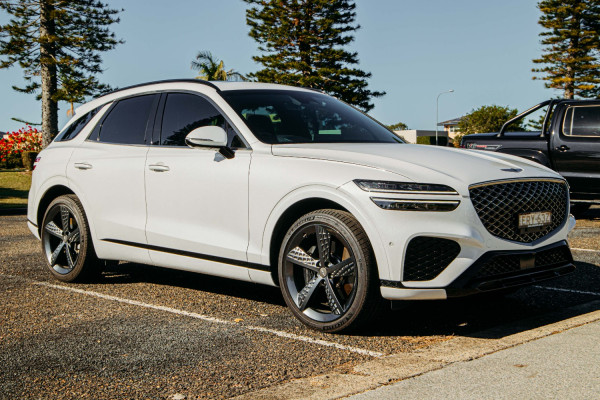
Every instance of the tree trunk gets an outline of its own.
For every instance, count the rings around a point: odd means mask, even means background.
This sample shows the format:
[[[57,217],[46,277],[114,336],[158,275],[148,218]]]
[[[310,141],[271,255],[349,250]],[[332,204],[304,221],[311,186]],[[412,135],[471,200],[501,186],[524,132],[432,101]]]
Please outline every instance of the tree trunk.
[[[52,14],[54,8],[51,0],[40,0],[40,51],[42,103],[42,144],[43,148],[47,147],[58,133],[58,103],[52,98],[57,91],[57,70],[55,62],[56,51],[54,46],[55,24]]]
[[[581,23],[582,25],[581,16],[577,12],[573,16],[573,22],[576,33],[569,41],[569,57],[571,58],[570,63],[573,57],[577,58],[580,57],[579,37],[581,30]],[[564,96],[567,99],[574,99],[575,94],[576,82],[576,74],[573,67],[571,65],[567,65],[566,70],[566,77]]]
[[[565,84],[564,91],[564,98],[569,99],[574,99],[574,73],[572,67],[569,66],[565,69],[567,69],[566,76],[568,79]]]

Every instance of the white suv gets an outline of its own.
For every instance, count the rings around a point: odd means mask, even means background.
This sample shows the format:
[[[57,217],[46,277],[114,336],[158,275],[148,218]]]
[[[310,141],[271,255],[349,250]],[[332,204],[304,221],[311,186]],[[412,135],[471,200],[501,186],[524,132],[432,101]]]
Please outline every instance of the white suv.
[[[70,282],[97,275],[107,260],[122,260],[214,275],[270,285],[279,285],[288,306],[298,319],[315,330],[338,331],[365,322],[382,300],[437,299],[515,287],[572,272],[574,265],[566,239],[575,222],[569,215],[568,185],[558,174],[533,162],[502,154],[407,144],[373,119],[334,98],[312,90],[268,84],[191,81],[180,80],[151,83],[119,90],[82,105],[51,145],[39,154],[29,195],[28,226],[40,240],[50,272],[59,280]]]

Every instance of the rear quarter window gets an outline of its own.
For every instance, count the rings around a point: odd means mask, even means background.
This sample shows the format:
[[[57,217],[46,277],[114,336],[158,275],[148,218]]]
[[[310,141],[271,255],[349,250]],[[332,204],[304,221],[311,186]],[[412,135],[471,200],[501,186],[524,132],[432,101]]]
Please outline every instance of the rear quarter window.
[[[58,142],[68,141],[74,139],[87,125],[90,121],[98,112],[102,107],[102,105],[92,110],[85,114],[67,127],[54,139]]]

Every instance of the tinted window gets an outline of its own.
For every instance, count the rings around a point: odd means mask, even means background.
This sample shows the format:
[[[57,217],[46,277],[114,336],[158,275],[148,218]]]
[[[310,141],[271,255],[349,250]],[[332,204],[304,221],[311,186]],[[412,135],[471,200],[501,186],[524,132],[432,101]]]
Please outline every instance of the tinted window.
[[[591,106],[587,107],[570,107],[565,114],[565,119],[563,129],[565,135],[576,136],[595,136],[600,137],[600,106]]]
[[[269,144],[284,143],[300,143],[323,142],[333,143],[342,142],[373,143],[403,143],[400,138],[372,119],[354,108],[332,97],[318,93],[286,90],[246,90],[242,91],[229,91],[221,94],[241,117],[245,119],[247,125],[259,140]]]
[[[76,121],[74,122],[65,129],[56,137],[55,141],[67,141],[72,139],[76,137],[87,124],[98,112],[102,107],[101,106],[87,113]]]
[[[185,137],[193,130],[199,127],[206,126],[220,126],[227,131],[229,140],[229,145],[233,147],[242,147],[241,142],[233,130],[229,127],[221,113],[206,99],[197,95],[182,93],[170,93],[167,98],[163,115],[161,135],[161,145],[166,146],[186,146],[185,141]]]
[[[109,114],[103,122],[99,132],[99,141],[109,143],[136,144],[145,144],[146,140],[146,131],[148,127],[149,118],[157,95],[145,95],[143,96],[135,97],[121,100],[113,107]]]

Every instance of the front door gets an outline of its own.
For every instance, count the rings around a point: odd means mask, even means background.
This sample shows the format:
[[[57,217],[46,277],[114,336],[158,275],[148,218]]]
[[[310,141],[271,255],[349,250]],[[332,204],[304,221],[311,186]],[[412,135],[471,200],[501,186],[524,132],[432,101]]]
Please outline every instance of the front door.
[[[239,266],[245,266],[248,241],[248,176],[252,152],[244,146],[234,134],[230,134],[230,143],[237,148],[233,159],[224,158],[215,148],[190,148],[185,143],[185,136],[192,130],[201,126],[216,125],[227,127],[224,117],[209,100],[198,95],[187,93],[168,93],[159,110],[160,137],[155,139],[158,143],[149,149],[145,167],[147,213],[146,234],[153,263],[159,265],[243,279],[248,279],[248,272]]]

